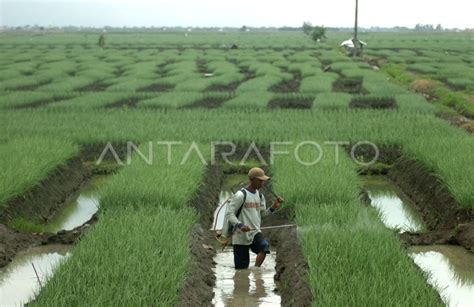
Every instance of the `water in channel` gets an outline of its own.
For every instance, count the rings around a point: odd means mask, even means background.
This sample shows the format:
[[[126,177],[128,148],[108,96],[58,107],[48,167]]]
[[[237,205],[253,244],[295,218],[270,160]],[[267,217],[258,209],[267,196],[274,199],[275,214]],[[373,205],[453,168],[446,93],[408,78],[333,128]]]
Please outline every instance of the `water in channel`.
[[[408,231],[417,232],[423,231],[425,227],[423,222],[411,204],[411,202],[397,187],[384,176],[365,176],[362,178],[364,190],[367,190],[372,206],[378,210],[383,222],[387,228],[394,229],[399,229],[400,233]]]
[[[59,210],[51,221],[46,227],[47,232],[56,232],[62,230],[71,230],[82,225],[90,219],[94,213],[98,212],[99,206],[98,188],[104,183],[106,176],[94,176],[81,190],[79,195]]]
[[[415,263],[424,271],[428,274],[428,283],[434,287],[439,293],[443,301],[449,306],[474,306],[474,255],[462,247],[449,245],[439,245],[435,246],[415,246],[410,248],[409,252]]]
[[[44,286],[48,277],[52,276],[55,269],[62,259],[67,258],[71,246],[63,245],[47,245],[39,247],[35,247],[17,255],[11,263],[0,271],[0,306],[22,306],[33,299],[40,290],[40,282]],[[45,230],[49,232],[57,232],[61,230],[70,230],[83,224],[89,220],[99,207],[98,189],[104,182],[106,176],[94,176],[86,185],[82,187],[77,197],[60,209],[48,225],[45,226]],[[32,263],[34,264],[40,279],[39,282],[35,272]]]
[[[474,255],[462,247],[450,245],[437,245],[435,246],[414,246],[409,249],[409,255],[420,268],[422,270],[427,273],[427,282],[438,291],[444,303],[449,306],[474,306]],[[416,212],[411,205],[410,200],[391,182],[386,178],[382,176],[366,176],[363,179],[363,186],[368,192],[371,203],[379,212],[386,227],[393,229],[399,229],[401,232],[412,231],[420,232],[425,230],[425,226]]]
[[[213,303],[216,306],[275,306],[280,306],[281,300],[280,296],[275,291],[276,286],[274,281],[275,269],[275,257],[276,255],[274,251],[267,256],[263,264],[260,268],[252,266],[255,261],[255,255],[251,254],[250,261],[251,265],[249,269],[243,270],[235,270],[234,265],[232,247],[222,251],[218,251],[214,259],[216,266],[214,270],[216,276],[216,280]]]
[[[6,267],[0,270],[0,306],[22,306],[31,301],[40,290],[40,281],[43,287],[48,278],[52,275],[54,270],[61,261],[67,258],[70,246],[64,245],[47,245],[33,248],[32,248],[16,256],[12,262]],[[37,270],[38,278],[36,274],[34,268]]]

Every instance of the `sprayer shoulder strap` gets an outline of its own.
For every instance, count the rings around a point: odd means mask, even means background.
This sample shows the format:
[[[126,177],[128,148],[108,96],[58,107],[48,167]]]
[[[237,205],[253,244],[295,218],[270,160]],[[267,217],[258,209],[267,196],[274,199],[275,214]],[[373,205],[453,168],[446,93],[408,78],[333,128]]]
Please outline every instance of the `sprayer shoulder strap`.
[[[241,212],[246,201],[247,194],[245,188],[242,188],[241,191],[243,194],[244,195],[242,204],[238,210],[236,216],[238,219]],[[262,195],[259,190],[258,193],[260,201],[260,203],[262,199]]]
[[[238,219],[241,212],[246,201],[246,197],[247,195],[245,189],[243,189],[245,188],[241,189],[241,191],[243,194],[244,195],[242,204],[238,210],[236,215],[237,219]]]

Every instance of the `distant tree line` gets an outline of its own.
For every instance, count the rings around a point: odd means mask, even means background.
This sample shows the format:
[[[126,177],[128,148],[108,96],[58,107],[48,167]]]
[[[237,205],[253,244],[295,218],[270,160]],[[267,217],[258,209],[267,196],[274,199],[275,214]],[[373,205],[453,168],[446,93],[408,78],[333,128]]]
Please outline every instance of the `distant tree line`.
[[[326,28],[323,27],[325,26],[313,26],[309,21],[308,23],[307,21],[303,23],[302,29],[305,34],[308,35],[316,42],[322,41],[327,38],[326,33]]]
[[[100,27],[78,26],[64,26],[60,27],[51,25],[47,26],[37,25],[13,26],[0,26],[1,31],[47,32],[101,32],[103,31],[120,33],[127,32],[180,32],[192,30],[198,32],[211,32],[222,31],[226,32],[249,31],[296,31],[302,31],[311,37],[314,30],[321,28],[326,32],[330,31],[345,32],[349,32],[353,31],[353,27],[313,27],[310,22],[304,22],[303,26],[295,27],[288,26],[278,27],[252,27],[248,26],[236,27],[185,27],[177,26],[173,27],[153,26],[132,26],[114,27],[110,26]],[[413,28],[403,27],[399,26],[391,27],[378,27],[376,26],[368,28],[359,27],[359,32],[401,32],[424,31],[473,31],[474,29],[444,28],[439,24],[436,26],[429,24],[418,24]]]
[[[416,31],[443,31],[443,28],[441,24],[439,24],[435,27],[431,24],[416,24],[415,28],[413,29]]]

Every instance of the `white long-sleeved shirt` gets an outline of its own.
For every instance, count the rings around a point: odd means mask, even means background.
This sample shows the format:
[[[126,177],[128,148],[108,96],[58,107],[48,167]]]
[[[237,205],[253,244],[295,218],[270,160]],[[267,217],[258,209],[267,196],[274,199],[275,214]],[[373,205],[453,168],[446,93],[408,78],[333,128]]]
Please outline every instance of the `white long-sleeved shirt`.
[[[250,245],[252,242],[255,235],[260,232],[261,221],[261,217],[271,213],[270,208],[266,209],[266,203],[264,195],[257,190],[254,193],[246,189],[246,201],[238,218],[236,215],[243,202],[244,198],[244,194],[241,190],[235,193],[227,207],[226,215],[228,220],[231,225],[235,226],[241,223],[249,226],[252,230],[245,233],[237,229],[232,238],[232,244],[236,245]]]

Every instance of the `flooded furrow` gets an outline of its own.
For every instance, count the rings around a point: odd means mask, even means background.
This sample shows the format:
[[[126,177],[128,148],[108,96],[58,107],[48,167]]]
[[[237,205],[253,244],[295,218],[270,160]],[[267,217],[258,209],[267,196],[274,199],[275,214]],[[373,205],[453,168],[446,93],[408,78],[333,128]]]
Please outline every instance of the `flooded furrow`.
[[[363,188],[366,190],[371,201],[371,205],[377,209],[386,227],[392,229],[398,229],[402,233],[407,231],[416,232],[424,231],[426,228],[422,220],[414,208],[412,207],[411,202],[389,179],[383,176],[363,176]]]
[[[39,292],[60,262],[69,256],[72,245],[47,244],[42,246],[34,247],[29,249],[16,255],[14,259],[7,266],[0,270],[0,306],[22,306],[32,300]],[[99,187],[106,181],[107,176],[93,176],[81,189],[77,196],[61,208],[44,228],[46,232],[54,233],[62,231],[68,231],[82,225],[91,219],[91,217],[99,210]]]
[[[260,268],[254,266],[256,255],[250,252],[250,265],[249,269],[237,270],[234,267],[234,258],[232,246],[224,249],[218,249],[214,258],[215,266],[213,269],[216,279],[215,285],[213,290],[214,296],[212,303],[215,306],[281,306],[281,297],[276,291],[277,288],[274,280],[276,261],[276,252],[274,251],[267,255],[263,264]],[[248,179],[247,175],[241,174],[231,174],[225,176],[221,192],[219,198],[219,205],[225,204],[230,197],[247,183]],[[224,214],[214,215],[214,227],[221,225],[223,224]],[[222,212],[225,212],[227,206],[223,206]]]
[[[71,230],[87,222],[99,209],[99,197],[98,192],[99,188],[106,180],[107,176],[103,175],[99,176],[93,176],[86,185],[84,185],[79,194],[56,213],[54,218],[50,221],[46,227],[46,231],[55,233],[61,230]]]
[[[49,277],[51,277],[55,268],[59,265],[61,261],[66,259],[69,254],[70,246],[64,245],[45,245],[47,246],[35,247],[30,249],[16,256],[14,260],[6,267],[0,270],[0,306],[22,306],[32,300],[37,295],[41,288],[40,284],[44,285]]]
[[[213,270],[216,276],[216,282],[214,290],[213,306],[280,306],[281,298],[275,291],[276,287],[274,279],[276,261],[276,253],[273,252],[266,257],[264,264],[260,267],[253,267],[243,270],[235,270],[232,247],[230,247],[218,252],[214,259],[216,266]],[[251,254],[250,260],[251,264],[255,262],[255,255]]]
[[[442,299],[448,306],[474,306],[474,255],[462,247],[447,245],[439,245],[435,246],[414,246],[409,249],[409,253],[413,260],[422,270],[428,274],[428,283],[434,287],[439,292]]]
[[[444,303],[449,306],[474,306],[474,255],[464,248],[459,246],[449,245],[435,245],[431,246],[413,246],[408,249],[408,253],[418,267],[427,274],[427,281],[431,286],[437,290]],[[398,229],[400,233],[407,232],[422,232],[426,231],[426,227],[421,219],[411,204],[411,200],[406,197],[400,189],[393,184],[389,179],[383,176],[364,176],[363,181],[363,187],[367,192],[371,202],[371,205],[377,209],[384,224],[387,228],[394,229]]]

